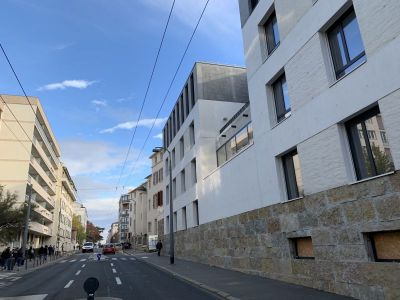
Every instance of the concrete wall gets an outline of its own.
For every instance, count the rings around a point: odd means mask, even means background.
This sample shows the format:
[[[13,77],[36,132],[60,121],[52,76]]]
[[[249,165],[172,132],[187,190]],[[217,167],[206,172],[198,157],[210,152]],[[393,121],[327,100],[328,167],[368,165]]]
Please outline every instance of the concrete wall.
[[[399,299],[400,295],[398,278],[400,278],[400,264],[391,262],[374,262],[366,233],[385,230],[398,230],[400,226],[400,175],[397,173],[368,181],[340,187],[313,194],[300,199],[284,203],[280,203],[204,224],[184,231],[177,232],[175,236],[175,256],[182,258],[302,285],[361,299]],[[295,259],[290,238],[312,236],[314,259]],[[164,252],[169,253],[168,234],[161,238],[164,243]],[[242,201],[247,201],[249,197],[242,195]]]

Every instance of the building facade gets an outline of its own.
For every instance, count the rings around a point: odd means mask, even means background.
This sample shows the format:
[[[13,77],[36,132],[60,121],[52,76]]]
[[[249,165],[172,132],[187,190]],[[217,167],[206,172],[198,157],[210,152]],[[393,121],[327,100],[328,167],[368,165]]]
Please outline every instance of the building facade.
[[[248,97],[246,79],[246,72],[244,68],[204,63],[196,63],[173,109],[163,130],[164,146],[172,154],[164,153],[164,192],[166,200],[164,212],[164,230],[166,234],[169,230],[169,204],[170,200],[169,192],[171,187],[174,204],[174,231],[184,230],[209,221],[210,218],[217,219],[224,217],[229,209],[222,200],[212,203],[203,199],[208,190],[213,188],[204,184],[208,176],[217,169],[217,140],[221,135],[221,130],[233,116],[244,107],[248,105]],[[172,188],[169,184],[169,176],[168,167],[170,158],[172,169]],[[236,130],[244,129],[247,137],[247,122],[243,127]],[[214,207],[219,204],[219,208]]]
[[[164,189],[163,180],[164,175],[163,162],[163,152],[154,153],[149,157],[152,163],[152,174],[148,179],[147,198],[148,196],[147,205],[147,235],[158,235],[158,221],[163,220],[163,187]]]
[[[53,227],[58,224],[57,197],[58,190],[61,186],[58,178],[61,166],[60,161],[60,149],[38,98],[29,96],[30,106],[25,97],[5,95],[1,95],[2,108],[0,124],[0,184],[4,185],[6,190],[18,194],[18,202],[23,203],[32,189],[32,202],[34,206],[31,213],[31,219],[29,226],[28,244],[36,247],[50,243],[52,237],[57,235]],[[15,244],[19,245],[23,237],[16,237]]]
[[[311,0],[307,1],[263,0],[257,1],[239,0],[247,73],[253,136],[253,145],[229,161],[223,161],[230,155],[226,146],[216,153],[210,153],[210,161],[222,156],[221,165],[203,179],[203,198],[199,197],[199,205],[208,201],[211,209],[200,212],[200,226],[178,231],[176,235],[176,255],[186,258],[362,299],[396,299],[400,297],[398,280],[393,280],[399,276],[400,244],[400,178],[398,172],[400,165],[400,83],[397,79],[400,68],[400,3],[396,1],[335,1]],[[219,146],[223,133],[213,141]],[[224,217],[218,218],[222,204]]]
[[[111,228],[109,229],[108,234],[106,241],[108,243],[119,243],[118,235],[119,227],[119,222],[115,222],[111,224]]]
[[[87,211],[86,207],[82,204],[78,202],[74,202],[76,203],[73,203],[73,215],[75,215],[79,217],[80,222],[83,227],[85,232],[86,232],[87,223],[88,219]]]

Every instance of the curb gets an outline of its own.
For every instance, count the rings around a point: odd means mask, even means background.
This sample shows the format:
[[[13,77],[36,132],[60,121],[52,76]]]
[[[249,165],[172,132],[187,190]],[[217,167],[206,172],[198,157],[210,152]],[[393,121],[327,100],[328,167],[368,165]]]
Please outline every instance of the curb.
[[[240,300],[240,298],[235,297],[221,290],[214,288],[185,276],[179,274],[166,268],[137,257],[134,257],[138,260],[154,267],[179,279],[197,287],[201,289],[205,290],[218,296],[224,299],[233,300]],[[127,254],[132,256],[136,256],[135,255],[130,253],[124,252]]]

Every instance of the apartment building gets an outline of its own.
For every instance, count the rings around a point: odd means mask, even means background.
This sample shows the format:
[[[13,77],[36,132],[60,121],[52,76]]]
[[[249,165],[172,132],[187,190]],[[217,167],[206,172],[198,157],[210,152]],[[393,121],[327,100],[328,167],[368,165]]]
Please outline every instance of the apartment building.
[[[86,232],[87,223],[88,219],[87,211],[86,207],[82,204],[78,202],[74,202],[73,205],[73,215],[75,215],[79,217],[80,222],[83,227],[85,232]]]
[[[221,132],[225,133],[225,129],[220,131],[234,115],[249,105],[246,80],[246,72],[244,68],[204,63],[196,63],[169,117],[163,130],[164,147],[172,154],[164,153],[164,180],[166,201],[164,211],[164,233],[169,232],[169,201],[169,190],[172,189],[172,198],[174,202],[174,212],[173,217],[174,231],[184,230],[225,216],[225,211],[232,208],[225,206],[222,199],[217,200],[219,207],[215,207],[216,203],[203,198],[212,187],[205,183],[208,177],[218,168],[217,155],[217,148],[222,146],[224,137],[228,141],[235,134],[229,130],[229,134],[222,137]],[[172,187],[169,186],[169,174],[168,170],[169,160],[171,158],[172,174]],[[238,130],[244,129],[247,135],[247,126],[249,122],[243,122]],[[217,144],[217,139],[221,136],[220,145]],[[228,128],[235,131],[234,124]],[[229,159],[236,154],[230,153]],[[232,145],[237,142],[232,139]]]
[[[52,233],[54,233],[50,239],[49,243],[56,246],[59,250],[68,251],[73,250],[75,242],[73,241],[72,234],[72,220],[74,213],[74,206],[77,200],[77,191],[74,183],[68,171],[67,167],[61,164],[58,171],[58,179],[56,199],[56,204],[54,213],[59,215],[58,216],[53,223]],[[85,224],[84,228],[86,228]]]
[[[17,193],[19,202],[23,203],[32,188],[32,203],[34,204],[29,225],[28,243],[35,247],[49,243],[52,236],[57,234],[54,230],[54,225],[57,224],[58,213],[56,204],[58,183],[58,175],[60,171],[60,149],[38,98],[29,97],[30,105],[25,97],[6,95],[1,95],[2,109],[0,116],[0,184],[4,185],[6,190]],[[23,237],[17,237],[15,241],[18,245]]]
[[[131,201],[132,197],[131,193],[126,193],[128,194],[121,195],[119,202],[119,223],[118,227],[119,239],[120,242],[128,242],[130,237],[129,232],[129,230],[130,210],[132,210],[132,203]]]
[[[207,210],[200,210],[200,226],[177,232],[175,248],[177,256],[345,295],[360,299],[399,299],[399,285],[396,279],[399,273],[400,217],[400,177],[398,173],[400,166],[400,85],[398,78],[400,70],[400,2],[392,0],[381,1],[341,0],[334,1],[314,0],[295,1],[277,0],[239,0],[250,103],[250,114],[242,113],[233,122],[241,122],[241,118],[251,114],[251,144],[239,155],[228,160],[231,150],[225,139],[224,126],[220,136],[209,136],[217,145],[217,152],[207,152],[209,161],[217,160],[218,168],[204,177],[198,204],[207,204]],[[225,217],[218,219],[223,204]],[[226,148],[218,148],[223,142]]]
[[[147,235],[158,235],[158,221],[163,220],[163,190],[164,186],[163,181],[164,174],[163,163],[163,151],[154,153],[149,157],[152,163],[152,174],[148,178],[147,199]]]
[[[111,228],[109,229],[106,241],[108,243],[117,243],[119,242],[118,238],[118,234],[119,222],[115,222],[111,224]]]

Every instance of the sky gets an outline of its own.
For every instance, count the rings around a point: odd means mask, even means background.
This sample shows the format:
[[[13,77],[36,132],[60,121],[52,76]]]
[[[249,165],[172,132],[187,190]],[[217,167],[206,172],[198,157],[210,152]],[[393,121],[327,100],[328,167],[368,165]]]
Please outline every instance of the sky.
[[[1,0],[0,20],[0,41],[5,49],[28,95],[39,97],[61,149],[61,159],[68,168],[78,189],[78,200],[87,207],[89,218],[95,225],[106,228],[104,237],[112,222],[117,221],[119,196],[143,182],[145,177],[151,173],[150,157],[153,147],[162,145],[161,134],[163,126],[195,62],[200,61],[243,66],[244,60],[240,21],[237,0],[210,0],[200,25],[159,117],[155,119],[156,115],[206,0],[176,0],[174,8],[154,76],[126,165],[119,181],[121,172],[149,79],[171,5],[173,0],[40,0]],[[0,59],[0,94],[23,95],[2,53]],[[138,155],[153,122],[156,124],[140,157]]]

